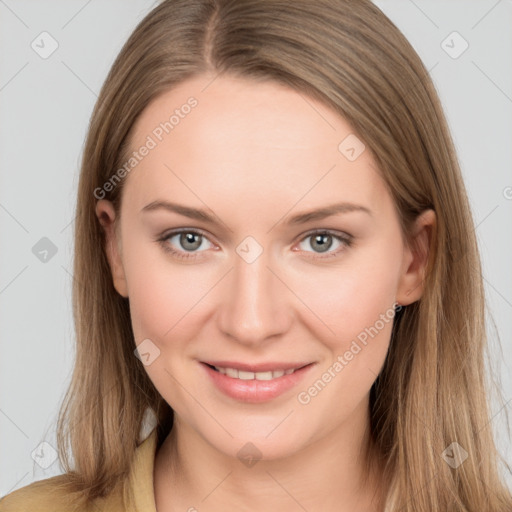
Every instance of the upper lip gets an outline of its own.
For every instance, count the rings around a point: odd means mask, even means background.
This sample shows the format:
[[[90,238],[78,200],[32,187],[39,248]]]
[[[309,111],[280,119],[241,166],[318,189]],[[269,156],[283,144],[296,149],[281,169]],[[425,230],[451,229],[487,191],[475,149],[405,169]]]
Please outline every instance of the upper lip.
[[[234,361],[202,361],[205,363],[212,366],[227,368],[232,368],[244,371],[255,372],[261,372],[282,370],[297,369],[310,364],[312,362],[267,362],[256,364],[252,364]]]

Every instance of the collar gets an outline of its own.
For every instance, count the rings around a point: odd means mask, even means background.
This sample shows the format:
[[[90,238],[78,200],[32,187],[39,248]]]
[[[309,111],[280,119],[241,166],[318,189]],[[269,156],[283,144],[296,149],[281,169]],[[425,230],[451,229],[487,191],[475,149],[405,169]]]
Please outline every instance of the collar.
[[[127,485],[129,489],[125,489],[125,498],[126,502],[134,505],[128,510],[135,512],[157,512],[156,510],[153,475],[157,440],[157,430],[155,427],[144,441],[138,446],[135,452],[129,476],[127,480]],[[127,499],[126,490],[132,491],[133,501]]]

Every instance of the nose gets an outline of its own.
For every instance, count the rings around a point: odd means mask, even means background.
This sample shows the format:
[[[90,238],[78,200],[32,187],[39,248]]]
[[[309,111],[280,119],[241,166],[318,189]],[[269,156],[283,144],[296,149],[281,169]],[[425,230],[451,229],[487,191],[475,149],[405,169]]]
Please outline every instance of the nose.
[[[233,268],[225,278],[225,282],[221,290],[221,305],[217,312],[218,324],[220,330],[226,335],[236,340],[240,343],[248,346],[261,345],[269,341],[273,341],[288,330],[292,322],[293,312],[290,302],[291,292],[279,277],[280,272],[270,260],[270,252],[264,250],[255,261],[249,262],[235,253],[233,261]]]

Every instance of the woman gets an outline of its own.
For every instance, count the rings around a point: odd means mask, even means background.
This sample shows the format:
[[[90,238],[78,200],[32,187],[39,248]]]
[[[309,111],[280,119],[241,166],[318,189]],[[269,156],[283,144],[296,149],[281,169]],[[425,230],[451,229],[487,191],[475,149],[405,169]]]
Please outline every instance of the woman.
[[[512,498],[499,477],[484,383],[483,351],[485,344],[483,287],[471,213],[453,145],[435,89],[421,61],[399,30],[370,1],[168,0],[157,6],[136,28],[113,65],[94,110],[84,153],[78,193],[74,272],[74,311],[78,346],[73,380],[59,418],[59,444],[66,473],[22,488],[0,501],[0,510],[134,510],[163,512],[181,510],[510,511]],[[154,413],[156,428],[144,436],[144,413]]]

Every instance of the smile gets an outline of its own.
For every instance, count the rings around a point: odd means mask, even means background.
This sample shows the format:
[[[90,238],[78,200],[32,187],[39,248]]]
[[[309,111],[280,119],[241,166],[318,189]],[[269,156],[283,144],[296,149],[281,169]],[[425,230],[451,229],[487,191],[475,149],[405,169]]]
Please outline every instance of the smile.
[[[282,363],[277,362],[258,365],[224,361],[212,361],[208,362],[200,362],[200,366],[207,375],[215,388],[223,394],[237,401],[253,403],[260,403],[275,399],[279,396],[292,391],[312,368],[316,363]]]

